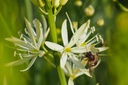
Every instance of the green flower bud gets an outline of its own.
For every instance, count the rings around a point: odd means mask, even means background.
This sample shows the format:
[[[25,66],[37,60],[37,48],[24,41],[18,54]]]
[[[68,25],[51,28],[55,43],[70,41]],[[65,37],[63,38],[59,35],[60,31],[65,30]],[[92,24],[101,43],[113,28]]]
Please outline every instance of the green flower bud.
[[[94,14],[95,10],[92,5],[89,5],[87,8],[86,7],[84,11],[87,16],[92,16]]]
[[[65,5],[66,4],[68,0],[60,0],[60,5]]]
[[[39,7],[44,7],[45,6],[45,2],[42,0],[31,0],[33,4]]]
[[[82,6],[82,1],[80,0],[76,0],[75,3],[75,5],[79,7]]]
[[[99,19],[97,22],[98,27],[99,26],[103,26],[104,24],[104,20],[103,19]]]
[[[53,0],[52,3],[53,3],[53,7],[57,8],[60,4],[60,0]]]

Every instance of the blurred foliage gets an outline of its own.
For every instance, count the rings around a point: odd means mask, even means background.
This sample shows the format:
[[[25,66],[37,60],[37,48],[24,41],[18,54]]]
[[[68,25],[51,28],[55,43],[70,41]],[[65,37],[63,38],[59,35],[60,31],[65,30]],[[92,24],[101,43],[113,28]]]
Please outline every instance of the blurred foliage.
[[[100,85],[128,85],[128,80],[127,82],[128,76],[128,70],[127,66],[128,62],[127,54],[128,50],[128,43],[127,45],[128,39],[128,13],[122,11],[118,5],[114,2],[111,0],[81,0],[82,2],[82,6],[78,6],[74,5],[75,1],[76,0],[69,0],[68,2],[62,9],[58,15],[57,22],[57,27],[60,28],[63,20],[66,18],[65,12],[69,12],[68,13],[72,21],[77,21],[79,26],[83,23],[89,19],[91,19],[91,26],[95,25],[96,29],[96,34],[97,32],[101,34],[105,40],[105,45],[109,46],[111,48],[107,51],[108,56],[102,57],[102,61],[94,73],[94,77],[90,78],[85,75],[82,76],[76,79],[75,80],[76,85],[95,85],[98,81]],[[18,35],[18,31],[23,31],[24,26],[25,28],[24,21],[24,17],[28,18],[32,23],[32,19],[37,18],[41,20],[41,14],[36,6],[33,5],[30,1],[31,0],[1,0],[0,5],[0,58],[0,85],[60,85],[57,73],[56,74],[56,69],[52,68],[43,58],[39,58],[30,70],[26,72],[21,72],[18,70],[25,68],[27,64],[14,67],[4,67],[5,63],[18,59],[13,57],[13,52],[14,50],[9,43],[5,41],[5,37],[15,36],[19,37]],[[90,5],[94,6],[95,11],[94,15],[90,16],[86,16],[85,12],[84,14],[84,9],[89,6]],[[104,19],[104,25],[102,26],[98,26],[96,21],[100,19]],[[128,3],[127,0],[119,0],[119,2],[123,4],[126,7],[128,7]]]

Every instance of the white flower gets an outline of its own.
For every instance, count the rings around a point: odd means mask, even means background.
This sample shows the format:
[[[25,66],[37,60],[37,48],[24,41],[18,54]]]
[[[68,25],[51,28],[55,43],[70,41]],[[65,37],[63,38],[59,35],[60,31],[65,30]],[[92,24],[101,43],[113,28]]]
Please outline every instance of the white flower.
[[[70,58],[69,60],[68,58],[68,62],[67,60],[64,70],[65,74],[69,77],[68,84],[69,85],[74,85],[74,84],[73,80],[82,75],[85,74],[90,77],[92,77],[89,72],[89,69],[86,69],[85,67],[87,63],[88,62],[84,60],[80,61],[76,58],[76,55],[72,54]],[[71,60],[70,61],[70,59],[71,59]]]
[[[82,47],[77,46],[76,48],[75,44],[76,46],[76,43],[80,37],[83,33],[86,28],[85,25],[83,25],[74,33],[69,42],[68,43],[68,39],[67,24],[67,20],[64,20],[63,25],[62,23],[61,34],[63,42],[63,44],[64,46],[54,43],[47,41],[45,42],[46,46],[55,51],[61,52],[62,54],[62,58],[61,56],[60,62],[61,68],[64,68],[68,57],[69,57],[74,53],[84,53],[85,51],[86,50]]]
[[[25,20],[27,29],[25,29],[25,33],[28,35],[21,34],[21,35],[20,39],[16,38],[17,37],[6,38],[6,40],[11,42],[17,47],[17,51],[20,53],[14,52],[14,55],[20,55],[18,56],[22,59],[8,63],[7,66],[12,66],[21,64],[26,62],[27,61],[31,60],[31,61],[26,69],[20,71],[25,71],[29,69],[34,63],[38,56],[41,57],[46,53],[42,50],[40,50],[41,45],[45,43],[44,42],[49,32],[49,30],[46,32],[46,28],[47,28],[46,22],[44,16],[43,18],[43,22],[44,20],[43,25],[44,23],[43,29],[41,24],[38,19],[33,20],[34,25],[35,29],[33,28],[32,27],[30,23],[26,18]],[[45,31],[46,33],[44,35],[44,33]]]
[[[67,62],[66,63],[65,68],[64,66],[64,71],[69,77],[68,85],[74,85],[74,84],[73,80],[79,76],[85,74],[90,77],[91,77],[91,75],[90,71],[95,69],[99,64],[101,60],[101,59],[97,57],[102,54],[98,54],[99,53],[108,49],[108,47],[94,47],[98,44],[102,42],[103,44],[104,42],[101,36],[102,35],[97,34],[93,37],[89,39],[90,35],[94,33],[95,29],[94,27],[90,27],[89,24],[90,26],[90,20],[89,20],[80,27],[85,27],[85,29],[83,33],[82,35],[81,33],[81,35],[76,43],[76,49],[77,47],[82,48],[83,46],[84,50],[84,54],[83,53],[81,54],[82,53],[76,54],[78,55],[73,54],[69,57]],[[85,54],[88,52],[91,52],[89,53],[95,54],[95,53],[99,55],[95,55],[95,56],[96,57],[92,56],[96,59],[92,60],[89,61],[88,56],[87,58]],[[73,35],[75,32],[71,23],[71,21],[68,15],[67,16],[70,23],[70,27],[72,31]],[[92,66],[88,68],[85,68],[87,64],[88,63],[92,65]],[[78,30],[75,29],[77,32],[79,29]],[[83,56],[84,55],[84,58],[82,58]]]

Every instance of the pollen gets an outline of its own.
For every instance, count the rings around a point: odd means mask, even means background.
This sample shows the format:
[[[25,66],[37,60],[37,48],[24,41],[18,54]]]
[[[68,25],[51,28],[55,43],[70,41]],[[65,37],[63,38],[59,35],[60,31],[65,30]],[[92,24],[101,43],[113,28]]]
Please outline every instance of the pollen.
[[[65,50],[67,52],[71,52],[72,49],[70,47],[66,47]]]

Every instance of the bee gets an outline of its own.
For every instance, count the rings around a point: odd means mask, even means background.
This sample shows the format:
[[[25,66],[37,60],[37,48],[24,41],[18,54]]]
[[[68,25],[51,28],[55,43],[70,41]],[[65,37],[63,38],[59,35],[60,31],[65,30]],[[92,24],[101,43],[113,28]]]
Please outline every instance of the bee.
[[[90,74],[92,74],[93,67],[97,65],[98,64],[99,56],[98,58],[98,53],[94,52],[89,52],[91,51],[84,53],[84,58],[88,58],[86,60],[88,61],[88,65]]]

